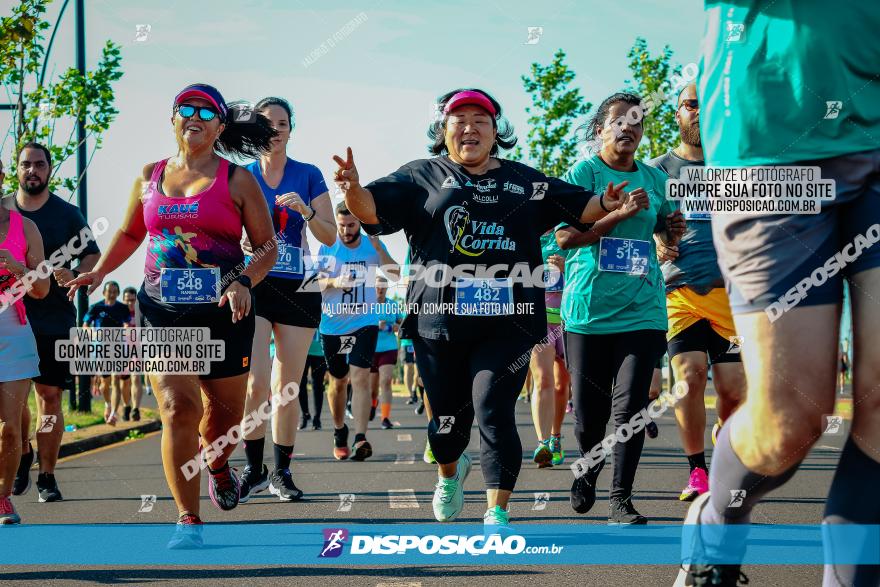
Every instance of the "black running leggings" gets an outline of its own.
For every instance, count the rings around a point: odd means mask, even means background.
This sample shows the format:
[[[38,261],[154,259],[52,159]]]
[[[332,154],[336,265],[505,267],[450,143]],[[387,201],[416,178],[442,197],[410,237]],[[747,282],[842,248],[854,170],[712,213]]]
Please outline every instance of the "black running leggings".
[[[582,455],[588,453],[606,437],[644,408],[648,402],[648,394],[655,364],[666,350],[665,332],[660,330],[639,330],[614,334],[592,335],[565,332],[565,348],[568,367],[571,376],[572,392],[575,415],[575,435]],[[617,442],[612,449],[614,470],[610,497],[624,499],[630,497],[644,442],[644,429],[625,442]],[[613,412],[614,429],[606,434],[606,426]],[[598,476],[602,464],[591,470],[591,475]]]
[[[324,388],[324,377],[327,370],[327,365],[323,356],[308,355],[306,361],[300,386],[299,400],[302,413],[309,413],[316,419],[320,419],[323,404]],[[315,410],[310,412],[308,406],[308,401],[307,384],[309,379],[308,375],[311,371],[311,381]]]
[[[480,462],[487,489],[514,490],[522,460],[522,447],[515,420],[516,400],[525,382],[531,349],[535,341],[528,339],[504,339],[489,335],[475,340],[454,342],[413,338],[417,364],[433,415],[428,427],[429,442],[435,458],[439,464],[449,464],[457,461],[469,445],[471,428],[476,414],[480,434]]]

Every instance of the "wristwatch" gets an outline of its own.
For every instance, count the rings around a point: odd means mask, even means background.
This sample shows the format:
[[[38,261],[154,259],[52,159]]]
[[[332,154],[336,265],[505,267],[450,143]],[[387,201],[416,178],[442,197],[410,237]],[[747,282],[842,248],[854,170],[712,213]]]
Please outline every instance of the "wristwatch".
[[[312,207],[307,205],[311,211],[311,213],[308,217],[304,217],[305,222],[309,222],[310,221],[314,218],[316,214],[316,210]]]
[[[252,282],[249,276],[243,275],[239,275],[234,281],[241,283],[244,286],[249,289],[252,289]]]

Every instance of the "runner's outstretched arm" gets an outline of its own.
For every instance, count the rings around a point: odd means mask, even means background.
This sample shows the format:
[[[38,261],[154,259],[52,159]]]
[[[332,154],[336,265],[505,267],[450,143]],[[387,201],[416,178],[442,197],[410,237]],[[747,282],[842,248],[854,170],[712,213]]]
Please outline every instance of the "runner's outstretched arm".
[[[121,226],[114,236],[109,247],[103,254],[92,270],[81,274],[67,284],[69,287],[68,298],[72,300],[80,287],[88,286],[87,293],[91,294],[101,285],[105,276],[121,266],[138,248],[146,236],[147,232],[143,217],[143,204],[141,200],[144,186],[149,182],[155,163],[150,163],[144,167],[142,175],[135,180],[130,196],[128,206]]]
[[[641,210],[649,207],[647,192],[641,187],[628,194],[622,205],[594,223],[588,230],[582,232],[576,228],[569,226],[558,229],[555,234],[557,242],[561,249],[566,250],[590,245],[599,241],[601,237],[607,234],[619,223],[633,216]]]

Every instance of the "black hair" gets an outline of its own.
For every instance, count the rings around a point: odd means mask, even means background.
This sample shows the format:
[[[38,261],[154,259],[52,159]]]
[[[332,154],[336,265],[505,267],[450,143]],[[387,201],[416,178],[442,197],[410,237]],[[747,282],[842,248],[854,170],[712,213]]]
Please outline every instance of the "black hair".
[[[497,133],[495,143],[490,151],[490,155],[497,155],[499,148],[507,150],[512,149],[517,142],[513,127],[507,119],[503,117],[501,105],[489,94],[483,90],[476,88],[460,88],[448,92],[439,97],[435,106],[437,116],[428,128],[427,135],[432,142],[428,147],[429,152],[434,155],[442,155],[448,152],[445,142],[445,128],[447,117],[443,114],[443,110],[451,97],[460,92],[467,91],[477,92],[484,95],[492,104],[496,111],[496,114],[492,121]]]
[[[617,92],[602,101],[591,118],[584,124],[578,127],[577,132],[583,134],[583,141],[595,151],[599,151],[600,141],[597,134],[604,126],[612,106],[619,103],[624,103],[633,106],[641,107],[642,100],[638,95],[628,92]]]
[[[228,108],[228,113],[224,120],[225,128],[216,141],[214,147],[216,152],[227,157],[243,159],[257,159],[262,155],[268,153],[271,148],[271,139],[277,136],[277,132],[273,129],[268,118],[243,103],[231,103]],[[243,109],[245,116],[236,116],[236,109]]]
[[[102,293],[106,293],[107,289],[111,286],[115,286],[118,292],[120,289],[120,287],[117,281],[109,281],[104,284],[104,289],[103,287]]]
[[[344,201],[338,204],[335,208],[336,215],[351,215],[352,213],[348,210],[346,205]]]
[[[52,163],[51,154],[47,147],[37,142],[33,141],[29,141],[22,146],[20,150],[16,161],[20,160],[21,153],[26,149],[36,149],[40,150],[44,153],[47,163],[50,168],[52,167]]]
[[[134,287],[130,286],[128,286],[123,290],[122,295],[129,294],[129,293],[133,294],[137,297],[137,291]]]
[[[270,106],[274,105],[283,109],[287,113],[289,125],[292,131],[294,127],[293,110],[288,101],[279,97],[269,96],[271,97],[266,97],[258,101],[254,109],[258,111]]]

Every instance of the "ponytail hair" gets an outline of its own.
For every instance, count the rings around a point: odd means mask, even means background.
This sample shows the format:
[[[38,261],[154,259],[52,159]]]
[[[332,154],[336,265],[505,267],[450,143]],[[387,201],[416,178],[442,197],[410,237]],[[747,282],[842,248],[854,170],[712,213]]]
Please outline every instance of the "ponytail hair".
[[[271,141],[277,134],[268,118],[260,113],[251,105],[246,102],[229,104],[229,109],[224,121],[225,127],[215,143],[214,148],[215,152],[228,158],[243,159],[256,159],[270,151]]]

